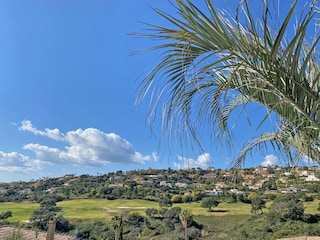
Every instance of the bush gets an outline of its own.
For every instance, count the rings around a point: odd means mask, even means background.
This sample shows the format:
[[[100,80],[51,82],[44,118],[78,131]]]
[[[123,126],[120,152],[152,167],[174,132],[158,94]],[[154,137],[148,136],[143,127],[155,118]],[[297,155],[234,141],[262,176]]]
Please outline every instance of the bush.
[[[66,233],[73,229],[73,225],[69,223],[69,222],[63,215],[59,215],[56,219],[56,231],[64,233]]]
[[[4,211],[6,212],[2,212],[0,215],[0,220],[5,221],[8,219],[6,218],[12,217],[12,212],[10,211]]]
[[[166,196],[165,196],[159,200],[159,206],[162,207],[170,207],[172,206],[172,202],[170,198]]]
[[[182,198],[182,202],[185,203],[193,202],[191,201],[193,200],[192,196],[188,195],[184,195]]]
[[[310,202],[314,201],[314,197],[312,196],[305,196],[304,199],[305,202]]]
[[[189,239],[199,239],[201,236],[201,231],[193,226],[189,228],[188,229],[188,235]]]
[[[293,194],[286,194],[282,196],[277,198],[276,198],[270,208],[270,213],[277,213],[284,220],[289,219],[294,220],[298,220],[302,218],[304,214],[304,206],[302,202]]]
[[[216,207],[217,205],[218,207],[219,202],[217,201],[215,197],[206,197],[208,198],[204,198],[202,201],[200,206],[203,208],[208,208],[209,213],[210,212],[214,210],[212,208]]]
[[[173,195],[171,198],[171,202],[174,203],[182,203],[182,196],[178,195]]]
[[[296,234],[296,232],[290,229],[281,229],[279,230],[273,234],[272,239],[278,239],[286,237],[295,236]]]

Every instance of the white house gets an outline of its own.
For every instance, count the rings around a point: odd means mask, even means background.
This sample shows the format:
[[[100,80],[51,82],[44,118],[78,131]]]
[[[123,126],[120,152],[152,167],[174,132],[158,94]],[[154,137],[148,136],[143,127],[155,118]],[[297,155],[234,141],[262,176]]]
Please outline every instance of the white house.
[[[175,186],[176,186],[180,188],[187,188],[187,184],[185,183],[181,183],[177,182],[176,184],[175,182]]]
[[[161,181],[160,184],[160,186],[165,186],[171,188],[172,188],[172,184],[170,183],[165,182],[167,181]]]
[[[305,181],[310,181],[315,182],[316,181],[320,181],[320,179],[313,174],[309,175],[305,178]]]

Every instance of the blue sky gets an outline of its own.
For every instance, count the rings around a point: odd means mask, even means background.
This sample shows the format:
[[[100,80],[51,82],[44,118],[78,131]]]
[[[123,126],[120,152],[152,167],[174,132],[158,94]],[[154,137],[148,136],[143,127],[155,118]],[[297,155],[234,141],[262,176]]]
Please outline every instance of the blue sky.
[[[4,182],[62,176],[66,174],[97,174],[120,170],[159,168],[210,167],[227,168],[235,155],[221,147],[217,149],[211,140],[204,138],[205,153],[195,150],[181,151],[177,148],[167,150],[165,141],[159,148],[160,126],[156,126],[152,135],[146,120],[147,104],[142,104],[139,108],[135,106],[137,79],[157,58],[156,53],[129,56],[132,52],[152,46],[155,42],[149,39],[137,39],[128,34],[142,31],[147,27],[140,22],[154,23],[158,25],[167,23],[150,8],[158,8],[166,12],[176,13],[169,1],[142,0],[99,0],[93,1],[75,0],[65,1],[15,0],[17,1],[0,1],[0,182]],[[275,163],[279,159],[271,152],[258,152],[248,161],[250,165],[258,165],[265,161]],[[242,135],[245,140],[251,133],[248,123],[244,123],[234,134],[241,137],[234,147],[235,153],[242,143]],[[221,7],[234,6],[235,1],[215,1]]]

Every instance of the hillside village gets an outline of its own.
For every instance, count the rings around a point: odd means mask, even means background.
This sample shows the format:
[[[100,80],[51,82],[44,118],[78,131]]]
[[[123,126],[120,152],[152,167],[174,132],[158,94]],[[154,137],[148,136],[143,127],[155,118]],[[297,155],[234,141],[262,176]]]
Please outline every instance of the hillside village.
[[[145,214],[132,213],[123,215],[123,222],[125,239],[160,239],[170,233],[171,239],[182,239],[184,232],[180,216],[184,211],[181,206],[207,208],[206,214],[195,215],[196,220],[188,228],[189,239],[276,239],[287,236],[301,236],[307,233],[311,236],[317,236],[320,217],[317,213],[320,209],[319,199],[320,195],[320,168],[316,166],[288,167],[271,166],[265,167],[260,166],[255,168],[235,169],[218,169],[210,168],[205,170],[198,168],[184,170],[162,169],[152,169],[112,172],[93,176],[84,174],[79,176],[71,174],[56,178],[43,178],[26,182],[0,183],[0,201],[8,203],[26,204],[39,205],[31,214],[25,227],[46,231],[50,216],[55,216],[57,221],[56,232],[65,233],[78,239],[115,239],[116,230],[110,224],[121,215],[111,216],[111,222],[105,222],[100,219],[91,220],[85,218],[65,218],[61,207],[56,207],[56,202],[77,204],[78,201],[94,201],[96,205],[101,202],[119,202],[130,200],[134,202],[144,201],[158,207],[145,208]],[[229,212],[228,206],[235,206],[246,209],[239,215],[229,213],[225,215],[220,214]],[[10,210],[1,212],[2,224],[16,212]],[[304,204],[311,203],[317,209],[311,213],[304,213]],[[214,212],[211,208],[221,204],[225,207]],[[217,218],[210,219],[211,215],[221,215]],[[262,211],[269,203],[267,212]],[[216,228],[221,220],[223,226]],[[289,215],[286,209],[293,209]],[[120,201],[100,201],[103,199]],[[251,210],[251,216],[248,210],[248,205]],[[110,209],[105,207],[101,209]]]
[[[276,166],[262,167],[260,166],[255,168],[237,169],[226,170],[210,168],[206,170],[200,169],[179,170],[165,169],[156,169],[136,170],[125,172],[119,171],[106,174],[101,174],[97,176],[83,175],[78,176],[74,175],[68,175],[58,178],[44,178],[27,182],[22,182],[0,183],[0,191],[1,201],[21,201],[25,200],[36,201],[42,194],[54,193],[60,200],[76,198],[100,198],[115,199],[119,198],[159,200],[164,192],[171,196],[176,195],[196,197],[194,195],[199,195],[204,196],[246,193],[254,191],[262,191],[272,193],[301,192],[305,192],[318,193],[318,184],[314,184],[320,181],[320,167],[316,166],[310,166],[287,168]]]

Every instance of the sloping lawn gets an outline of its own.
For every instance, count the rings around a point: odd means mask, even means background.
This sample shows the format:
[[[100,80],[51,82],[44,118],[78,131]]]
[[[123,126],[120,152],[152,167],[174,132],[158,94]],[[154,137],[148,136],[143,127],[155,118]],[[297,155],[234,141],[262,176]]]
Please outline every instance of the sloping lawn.
[[[37,203],[21,202],[23,203],[0,203],[0,213],[7,211],[11,211],[12,213],[12,217],[8,218],[8,221],[16,223],[17,222],[24,222],[29,221],[29,219],[32,213],[35,209],[39,207],[39,204]]]
[[[145,215],[145,210],[148,208],[156,208],[160,205],[156,202],[144,200],[121,200],[123,199],[115,200],[91,199],[81,199],[77,200],[64,201],[56,203],[58,208],[59,206],[62,210],[62,214],[67,218],[84,219],[103,219],[110,218],[115,215],[118,215],[122,213],[131,213],[135,212],[141,215]]]

